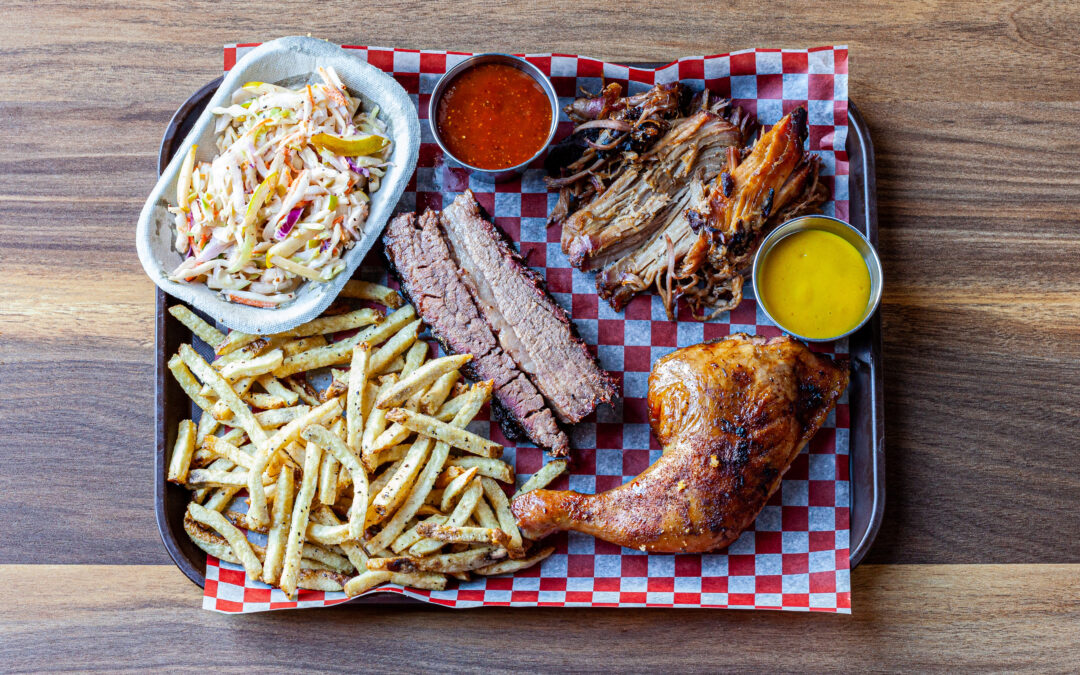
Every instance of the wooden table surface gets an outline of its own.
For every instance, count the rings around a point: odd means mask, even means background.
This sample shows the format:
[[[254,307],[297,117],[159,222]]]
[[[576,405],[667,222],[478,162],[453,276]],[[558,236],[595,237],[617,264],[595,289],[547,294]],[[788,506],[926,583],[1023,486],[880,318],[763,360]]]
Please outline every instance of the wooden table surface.
[[[2,0],[0,54],[0,584],[0,670],[119,668],[470,669],[714,670],[753,667],[783,670],[956,668],[1071,670],[1080,664],[1080,278],[1080,83],[1076,66],[1080,5],[1070,2],[715,2],[508,4],[495,8],[479,2],[282,3],[100,3]],[[850,93],[869,123],[877,151],[881,248],[887,282],[883,305],[888,496],[882,532],[864,564],[853,572],[853,616],[686,610],[471,610],[350,608],[237,617],[200,610],[201,593],[171,563],[157,536],[152,509],[153,288],[134,255],[134,222],[153,183],[159,138],[175,106],[221,70],[222,44],[309,33],[338,42],[452,49],[582,53],[617,61],[653,61],[748,47],[850,45]]]

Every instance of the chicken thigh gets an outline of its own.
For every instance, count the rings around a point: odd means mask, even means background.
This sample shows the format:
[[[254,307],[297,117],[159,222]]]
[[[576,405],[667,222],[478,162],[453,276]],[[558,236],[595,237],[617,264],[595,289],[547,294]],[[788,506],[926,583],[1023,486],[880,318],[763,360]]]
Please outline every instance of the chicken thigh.
[[[518,496],[510,505],[524,535],[534,540],[560,530],[576,530],[622,546],[663,553],[708,552],[730,545],[754,519],[781,483],[782,476],[831,411],[848,384],[848,364],[813,352],[804,344],[789,337],[768,338],[738,334],[721,340],[680,349],[657,361],[650,376],[648,398],[651,428],[663,447],[663,456],[632,481],[603,493],[588,495],[570,491],[537,490]]]

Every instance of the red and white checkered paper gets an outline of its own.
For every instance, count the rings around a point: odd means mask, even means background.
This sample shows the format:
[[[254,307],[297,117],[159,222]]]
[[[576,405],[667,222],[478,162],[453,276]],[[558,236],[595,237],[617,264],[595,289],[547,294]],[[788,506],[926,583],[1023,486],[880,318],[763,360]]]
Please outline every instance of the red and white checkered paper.
[[[552,538],[557,551],[541,564],[512,576],[478,579],[436,592],[387,585],[378,589],[449,607],[512,606],[718,607],[850,613],[849,546],[849,407],[846,393],[832,415],[785,475],[782,485],[751,527],[725,551],[711,554],[658,555],[622,548],[575,532]],[[573,458],[570,472],[551,487],[589,492],[606,490],[632,479],[660,456],[660,447],[649,430],[646,405],[647,379],[652,363],[672,350],[738,332],[780,335],[750,295],[735,311],[707,324],[692,320],[684,307],[677,322],[668,321],[657,295],[639,295],[621,315],[597,298],[593,275],[572,269],[561,251],[559,228],[545,228],[545,218],[556,197],[546,191],[539,162],[519,180],[494,186],[471,180],[463,170],[448,168],[426,122],[429,95],[441,75],[469,53],[350,46],[354,54],[393,75],[411,95],[421,113],[422,143],[417,171],[399,205],[399,210],[440,209],[467,187],[546,279],[552,295],[571,315],[583,339],[594,349],[602,366],[622,380],[623,398],[614,408],[603,408],[572,429]],[[572,55],[542,54],[525,57],[550,76],[562,104],[569,103],[581,88],[597,92],[605,81],[618,81],[633,94],[656,83],[678,81],[728,97],[770,125],[801,104],[809,113],[809,148],[823,159],[823,176],[833,195],[824,212],[846,220],[848,212],[847,101],[847,48],[839,46],[795,50],[761,49],[704,57],[687,57],[654,70],[623,66]],[[204,607],[228,613],[332,605],[347,601],[342,593],[300,591],[297,602],[289,601],[282,592],[246,578],[241,567],[210,558],[207,565]],[[520,483],[544,464],[543,452],[530,444],[509,442],[485,414],[469,428],[506,445],[505,459],[515,465]],[[359,272],[367,279],[386,280],[385,262],[374,252]],[[225,70],[229,69],[254,44],[225,47]],[[846,340],[814,347],[832,353],[847,353]],[[570,132],[572,124],[562,115],[560,137]]]

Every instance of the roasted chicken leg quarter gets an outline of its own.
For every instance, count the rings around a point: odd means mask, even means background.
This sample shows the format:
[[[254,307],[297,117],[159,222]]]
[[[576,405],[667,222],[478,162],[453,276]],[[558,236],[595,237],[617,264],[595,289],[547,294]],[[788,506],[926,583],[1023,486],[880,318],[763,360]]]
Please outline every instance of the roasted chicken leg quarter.
[[[515,498],[511,508],[526,537],[537,539],[560,530],[580,531],[622,546],[663,553],[706,552],[729,546],[754,519],[781,483],[782,476],[834,407],[848,383],[848,363],[814,353],[802,343],[788,337],[768,338],[740,334],[715,342],[680,349],[657,361],[650,376],[648,398],[651,428],[663,447],[663,456],[633,481],[594,496],[568,491],[535,490]]]

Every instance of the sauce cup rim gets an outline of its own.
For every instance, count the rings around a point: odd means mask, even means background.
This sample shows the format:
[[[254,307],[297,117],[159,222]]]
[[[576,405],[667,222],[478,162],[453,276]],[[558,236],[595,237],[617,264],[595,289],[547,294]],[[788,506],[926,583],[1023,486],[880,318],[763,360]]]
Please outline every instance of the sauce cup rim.
[[[829,342],[848,337],[865,326],[878,310],[881,301],[884,282],[883,271],[879,255],[876,248],[863,233],[846,221],[831,216],[810,214],[797,217],[784,222],[765,237],[755,254],[752,266],[752,285],[756,301],[769,319],[784,332],[794,337],[807,342]],[[831,337],[813,338],[796,333],[785,326],[772,315],[763,299],[759,284],[759,271],[768,253],[781,240],[800,231],[818,229],[829,231],[825,228],[814,227],[814,221],[828,221],[841,226],[852,234],[864,244],[864,248],[856,247],[868,269],[871,278],[870,299],[862,319],[853,327],[845,332]]]
[[[519,173],[544,154],[550,146],[557,132],[560,111],[558,97],[550,80],[539,68],[524,58],[516,55],[498,52],[485,52],[467,57],[445,72],[436,83],[429,100],[428,109],[428,122],[435,142],[447,157],[460,166],[481,176],[490,177]],[[488,62],[495,63],[505,63],[509,62],[532,78],[543,90],[551,106],[552,119],[547,137],[541,147],[527,160],[519,164],[497,169],[486,169],[474,166],[460,159],[445,146],[438,129],[437,120],[437,106],[442,99],[449,84],[455,78],[469,68]]]

